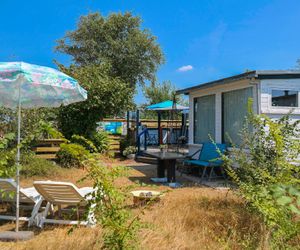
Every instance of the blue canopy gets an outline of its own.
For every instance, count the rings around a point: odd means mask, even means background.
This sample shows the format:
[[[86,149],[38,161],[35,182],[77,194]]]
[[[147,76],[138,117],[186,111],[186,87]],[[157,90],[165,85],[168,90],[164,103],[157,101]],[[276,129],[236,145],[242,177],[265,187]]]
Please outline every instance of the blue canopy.
[[[185,110],[189,109],[189,107],[183,106],[179,104],[172,102],[174,101],[168,100],[160,103],[154,104],[146,107],[147,110],[153,110],[157,111],[162,110]]]

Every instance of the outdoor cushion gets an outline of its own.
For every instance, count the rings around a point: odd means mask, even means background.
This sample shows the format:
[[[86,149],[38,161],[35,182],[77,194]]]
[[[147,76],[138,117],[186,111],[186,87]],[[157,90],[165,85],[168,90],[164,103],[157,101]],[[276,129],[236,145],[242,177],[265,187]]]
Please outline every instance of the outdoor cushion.
[[[206,161],[196,160],[188,160],[184,162],[194,165],[203,166],[209,166],[210,164],[210,163]]]
[[[226,145],[224,144],[223,144],[203,143],[203,145],[199,155],[199,158],[197,159],[185,160],[184,163],[186,163],[199,166],[219,166],[223,164],[222,158],[221,160],[220,157],[219,151],[221,151],[221,153],[224,153],[226,149]]]
[[[185,163],[198,166],[203,168],[202,174],[201,177],[201,182],[205,176],[208,176],[208,180],[210,180],[214,171],[213,172],[214,167],[222,166],[223,162],[220,154],[224,153],[226,149],[226,145],[224,144],[203,143],[202,149],[201,149],[198,160],[193,159],[189,160],[185,160],[184,163]],[[211,167],[211,171],[207,174],[207,167]],[[224,177],[224,175],[222,172],[222,176]]]
[[[187,163],[194,165],[203,166],[218,166],[222,164],[223,162],[219,160],[215,161],[209,161],[193,160],[188,160],[184,162]]]

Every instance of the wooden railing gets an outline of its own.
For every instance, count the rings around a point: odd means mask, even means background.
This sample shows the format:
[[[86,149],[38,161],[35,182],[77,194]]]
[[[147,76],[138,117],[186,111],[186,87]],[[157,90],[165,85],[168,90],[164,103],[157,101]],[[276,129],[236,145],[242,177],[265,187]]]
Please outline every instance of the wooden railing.
[[[171,124],[173,128],[180,128],[181,126],[181,120],[176,120],[172,121],[168,120],[161,120],[161,127],[166,128],[171,126]],[[146,125],[149,128],[157,128],[158,124],[157,120],[151,119],[140,119],[140,121],[142,125]],[[114,118],[105,118],[101,121],[106,122],[127,122],[127,120],[126,119]],[[130,120],[130,122],[134,125],[136,121],[137,120]]]

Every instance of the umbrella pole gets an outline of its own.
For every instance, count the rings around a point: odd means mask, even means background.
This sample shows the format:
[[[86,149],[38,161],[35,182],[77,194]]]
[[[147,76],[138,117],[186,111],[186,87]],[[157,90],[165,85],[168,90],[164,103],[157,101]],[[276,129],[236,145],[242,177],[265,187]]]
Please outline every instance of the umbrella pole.
[[[19,230],[19,209],[20,201],[19,203],[20,191],[20,177],[19,173],[20,169],[20,147],[21,147],[20,143],[21,117],[21,95],[20,84],[19,87],[19,92],[18,111],[18,126],[17,151],[17,162],[16,167],[17,165],[16,174],[16,182],[17,186],[16,199],[16,226],[15,231],[18,232]]]

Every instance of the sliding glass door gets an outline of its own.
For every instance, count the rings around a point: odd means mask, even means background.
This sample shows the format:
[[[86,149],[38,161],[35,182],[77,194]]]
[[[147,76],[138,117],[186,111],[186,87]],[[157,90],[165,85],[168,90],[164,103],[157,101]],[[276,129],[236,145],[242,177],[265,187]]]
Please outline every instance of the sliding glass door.
[[[198,144],[200,143],[207,142],[211,141],[210,138],[215,139],[215,95],[207,95],[209,96],[197,97],[199,98],[194,98],[194,143]]]
[[[223,127],[222,132],[223,142],[230,144],[230,142],[239,145],[241,141],[240,135],[240,131],[241,131],[244,125],[245,119],[247,115],[247,109],[248,99],[253,97],[253,87],[246,88],[227,92],[223,92],[222,99],[222,103]]]

